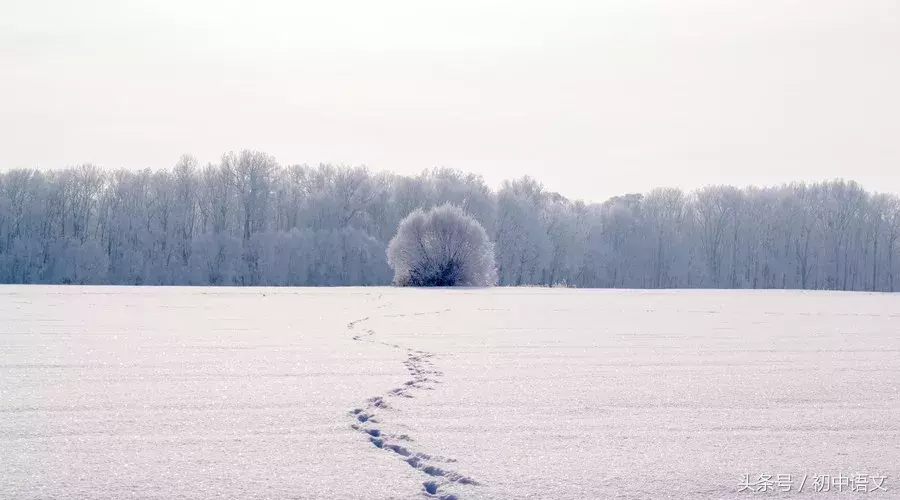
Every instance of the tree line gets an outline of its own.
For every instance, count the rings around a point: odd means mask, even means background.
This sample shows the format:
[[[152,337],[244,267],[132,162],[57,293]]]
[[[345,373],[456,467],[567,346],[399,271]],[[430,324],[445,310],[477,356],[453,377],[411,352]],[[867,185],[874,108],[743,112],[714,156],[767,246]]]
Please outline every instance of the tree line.
[[[219,162],[200,166],[195,158],[185,154],[171,170],[106,170],[90,165],[52,171],[20,169],[0,173],[0,282],[145,285],[266,285],[281,286],[380,285],[392,282],[385,251],[401,220],[415,210],[453,203],[478,220],[494,243],[499,284],[623,288],[767,288],[895,291],[900,285],[900,200],[896,195],[867,192],[854,182],[839,180],[811,184],[797,183],[765,188],[706,187],[689,193],[676,189],[657,189],[648,193],[619,196],[602,203],[587,204],[549,191],[530,176],[504,182],[493,191],[480,176],[451,169],[432,169],[415,176],[370,172],[366,167],[279,165],[273,157],[257,150],[225,154]]]

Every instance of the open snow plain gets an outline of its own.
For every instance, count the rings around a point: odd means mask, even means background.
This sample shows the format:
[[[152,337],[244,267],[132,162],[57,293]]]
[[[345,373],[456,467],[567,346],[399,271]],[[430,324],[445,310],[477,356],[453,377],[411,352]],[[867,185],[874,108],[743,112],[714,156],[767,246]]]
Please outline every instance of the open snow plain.
[[[321,499],[473,499],[738,498],[829,497],[900,498],[900,295],[770,291],[624,291],[544,289],[426,290],[379,288],[283,289],[56,287],[0,287],[0,499],[226,498]]]

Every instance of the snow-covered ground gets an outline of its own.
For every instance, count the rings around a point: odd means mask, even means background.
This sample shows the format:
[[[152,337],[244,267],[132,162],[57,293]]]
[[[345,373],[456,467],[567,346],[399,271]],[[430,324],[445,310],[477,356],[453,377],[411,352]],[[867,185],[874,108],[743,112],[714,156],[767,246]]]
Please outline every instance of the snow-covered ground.
[[[866,498],[900,498],[900,295],[764,291],[625,291],[546,289],[422,290],[382,288],[283,289],[56,287],[0,287],[0,499],[110,499],[135,498],[412,499],[453,495],[460,499],[749,498],[816,497],[826,475],[832,495],[842,499],[866,484]],[[774,491],[756,493],[739,490],[766,489],[766,474]]]

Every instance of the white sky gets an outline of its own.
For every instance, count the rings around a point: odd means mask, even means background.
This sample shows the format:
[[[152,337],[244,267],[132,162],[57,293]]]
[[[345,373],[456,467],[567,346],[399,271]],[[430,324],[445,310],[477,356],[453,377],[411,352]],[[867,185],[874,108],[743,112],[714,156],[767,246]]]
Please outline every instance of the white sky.
[[[770,184],[793,180],[855,179],[871,190],[900,192],[900,0],[670,0],[455,0],[451,1],[399,0],[236,1],[232,0],[0,0],[0,168],[25,167],[53,168],[89,162],[108,167],[170,167],[184,151],[214,162],[224,151],[251,148],[270,152],[283,164],[328,162],[367,165],[374,169],[411,173],[437,165],[481,173],[493,187],[503,179],[529,174],[567,196],[599,201],[613,195],[665,186],[691,188],[708,184]]]

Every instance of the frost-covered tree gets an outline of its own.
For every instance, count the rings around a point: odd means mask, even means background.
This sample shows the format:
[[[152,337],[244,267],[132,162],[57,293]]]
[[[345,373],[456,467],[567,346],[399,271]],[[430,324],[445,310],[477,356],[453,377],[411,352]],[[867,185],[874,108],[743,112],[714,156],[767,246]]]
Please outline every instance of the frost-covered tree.
[[[542,185],[528,176],[508,182],[504,182],[498,194],[498,211],[495,236],[497,247],[498,273],[502,284],[520,285],[541,283],[542,273],[550,263],[552,250],[548,236],[547,217],[542,217],[547,197]]]
[[[506,181],[493,191],[480,176],[442,167],[411,176],[371,172],[362,166],[318,165],[281,167],[272,156],[257,151],[222,154],[218,162],[201,166],[195,158],[184,155],[171,170],[107,170],[87,165],[52,171],[20,169],[0,172],[0,283],[102,283],[140,285],[267,285],[311,286],[389,284],[392,276],[385,251],[401,220],[414,212],[448,204],[456,205],[482,225],[493,240],[500,285],[656,288],[781,288],[897,291],[900,287],[900,198],[893,194],[869,192],[854,182],[840,180],[743,189],[717,185],[688,193],[672,188],[619,196],[602,203],[572,201],[527,177]]]
[[[387,253],[388,263],[394,270],[394,284],[401,286],[490,286],[496,284],[497,278],[493,247],[483,226],[456,206],[447,204],[432,209],[427,212],[420,209],[415,210],[400,222],[397,233],[389,243]]]

